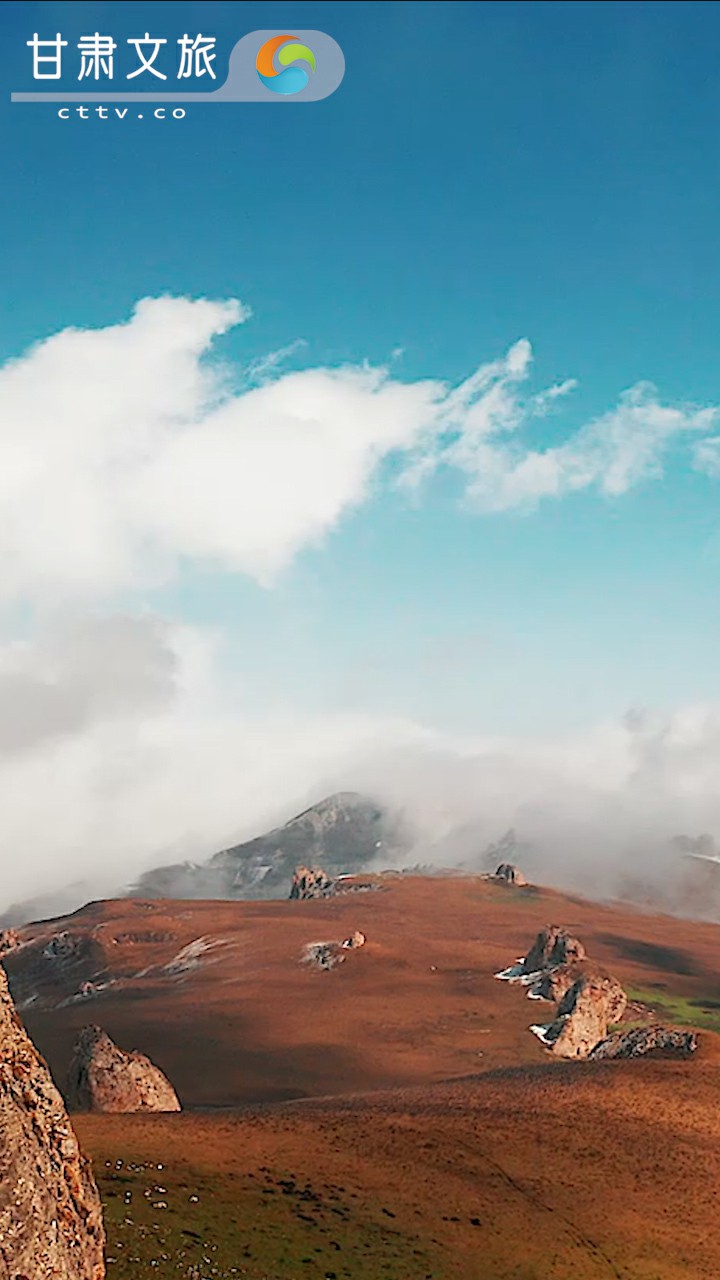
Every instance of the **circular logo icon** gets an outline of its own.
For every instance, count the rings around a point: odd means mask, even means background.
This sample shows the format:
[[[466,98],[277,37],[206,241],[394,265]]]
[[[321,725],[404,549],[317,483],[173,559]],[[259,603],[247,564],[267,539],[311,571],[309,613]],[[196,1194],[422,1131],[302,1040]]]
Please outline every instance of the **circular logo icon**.
[[[303,62],[314,72],[316,68],[316,59],[311,49],[298,41],[297,37],[287,34],[273,37],[262,45],[256,57],[256,67],[259,78],[267,88],[276,93],[286,95],[299,92],[309,83],[310,75],[305,68],[296,64]],[[276,62],[280,65],[276,69]]]

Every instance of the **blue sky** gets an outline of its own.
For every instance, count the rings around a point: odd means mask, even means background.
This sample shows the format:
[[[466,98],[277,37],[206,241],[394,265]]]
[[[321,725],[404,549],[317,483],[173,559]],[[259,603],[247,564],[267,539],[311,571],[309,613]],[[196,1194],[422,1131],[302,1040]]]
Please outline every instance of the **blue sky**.
[[[138,298],[165,294],[243,299],[254,318],[216,341],[222,358],[242,365],[302,339],[283,369],[389,362],[395,378],[459,381],[524,337],[534,345],[533,389],[574,378],[578,388],[524,431],[537,449],[559,443],[614,406],[627,386],[649,379],[665,403],[720,403],[717,372],[720,79],[717,68],[720,19],[716,6],[699,3],[144,4],[15,3],[4,6],[0,64],[3,82],[0,355],[6,359],[67,326],[99,328],[126,320]],[[455,475],[439,474],[414,497],[378,481],[317,543],[303,546],[272,586],[192,560],[159,587],[118,594],[123,607],[152,610],[224,634],[228,666],[244,681],[248,704],[392,712],[448,731],[535,734],[582,727],[639,705],[665,709],[720,697],[720,536],[717,484],[678,449],[664,463],[664,473],[608,498],[594,487],[543,501],[534,510],[470,511]],[[9,90],[30,88],[28,37],[60,30],[70,40],[97,29],[124,38],[149,29],[172,39],[188,29],[218,36],[219,63],[245,31],[322,28],[344,49],[348,71],[338,93],[318,104],[195,106],[183,122],[58,121],[53,107],[9,103]]]

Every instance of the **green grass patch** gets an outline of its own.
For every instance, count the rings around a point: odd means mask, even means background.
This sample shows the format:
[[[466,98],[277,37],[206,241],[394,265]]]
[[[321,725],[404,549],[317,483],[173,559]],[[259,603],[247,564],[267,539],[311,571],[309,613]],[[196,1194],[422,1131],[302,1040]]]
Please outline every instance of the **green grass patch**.
[[[439,1274],[437,1251],[430,1254],[419,1237],[398,1226],[391,1206],[359,1204],[356,1195],[342,1187],[319,1182],[314,1185],[286,1170],[264,1168],[254,1173],[211,1173],[193,1169],[191,1164],[164,1165],[130,1160],[108,1164],[97,1161],[94,1168],[104,1205],[107,1240],[108,1280],[143,1280],[150,1277],[179,1280],[377,1280],[418,1280]]]
[[[716,999],[709,997],[695,997],[691,998],[649,988],[628,988],[627,993],[629,1000],[643,1004],[673,1023],[720,1032],[720,1008]]]

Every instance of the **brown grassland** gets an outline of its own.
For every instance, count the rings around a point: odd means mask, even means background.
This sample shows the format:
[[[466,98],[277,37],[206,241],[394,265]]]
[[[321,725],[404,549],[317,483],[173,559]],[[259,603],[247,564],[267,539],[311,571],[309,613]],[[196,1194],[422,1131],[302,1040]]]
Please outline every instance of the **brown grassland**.
[[[25,929],[31,945],[9,956],[7,966],[24,1021],[61,1082],[77,1027],[99,1021],[123,1047],[142,1049],[168,1073],[186,1109],[178,1116],[76,1116],[77,1132],[94,1162],[106,1207],[110,1277],[246,1277],[250,1280],[594,1280],[676,1280],[720,1276],[720,1041],[714,1029],[720,1006],[720,927],[575,899],[550,890],[520,890],[465,877],[383,879],[378,890],[311,902],[113,902],[93,904],[70,918]],[[613,970],[636,1002],[628,1019],[652,1018],[701,1028],[699,1050],[691,1060],[563,1064],[553,1059],[527,1028],[552,1007],[527,1001],[523,989],[496,981],[494,973],[525,953],[539,927],[556,922],[578,934],[592,957]],[[307,942],[346,937],[356,928],[367,934],[367,944],[330,972],[310,968],[299,959]],[[66,964],[50,963],[41,948],[61,928],[81,937],[85,950]],[[85,978],[111,983],[90,1000],[65,1003]]]

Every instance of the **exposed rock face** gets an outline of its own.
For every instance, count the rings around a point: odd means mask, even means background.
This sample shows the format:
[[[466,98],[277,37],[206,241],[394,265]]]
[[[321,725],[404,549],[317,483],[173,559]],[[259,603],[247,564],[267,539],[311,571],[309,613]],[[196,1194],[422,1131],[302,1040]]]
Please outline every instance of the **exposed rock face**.
[[[528,988],[528,997],[542,999],[558,1004],[578,979],[579,975],[577,965],[560,965],[546,971]]]
[[[0,929],[0,956],[4,955],[20,946],[20,938],[18,932],[13,928]]]
[[[499,865],[494,875],[494,879],[520,887],[527,886],[528,882],[526,878],[520,869],[512,863],[505,862]]]
[[[634,1058],[651,1055],[662,1056],[689,1057],[697,1048],[697,1034],[691,1031],[686,1032],[655,1026],[648,1026],[613,1035],[597,1044],[588,1057],[594,1060],[603,1059],[621,1059]]]
[[[0,1280],[101,1280],[106,1275],[103,1257],[104,1237],[100,1199],[88,1164],[82,1157],[62,1099],[53,1083],[45,1063],[32,1044],[14,1010],[3,971],[0,966]]]
[[[549,1026],[532,1028],[556,1055],[567,1058],[587,1058],[599,1042],[606,1039],[609,1025],[620,1020],[626,1007],[627,999],[624,991],[616,979],[609,975],[595,974],[584,974],[568,989],[559,1006],[557,1018]]]
[[[398,821],[371,799],[355,792],[340,792],[326,798],[283,825],[253,839],[220,852],[203,864],[184,863],[147,872],[132,891],[133,896],[187,898],[269,898],[283,896],[296,865],[323,865],[330,876],[364,871],[377,859],[389,860],[405,853],[411,842]]]
[[[177,1095],[162,1071],[144,1055],[136,1051],[127,1052],[119,1048],[101,1027],[92,1025],[82,1029],[77,1039],[68,1075],[67,1090],[68,1106],[79,1111],[125,1113],[149,1111],[158,1112],[175,1112],[181,1109]]]
[[[294,871],[289,898],[293,899],[306,900],[327,897],[333,892],[333,882],[326,872],[320,868],[311,868],[300,866]]]
[[[523,969],[527,974],[546,970],[563,965],[571,965],[585,959],[586,953],[583,944],[564,929],[556,925],[550,925],[538,933],[535,942],[523,961]]]

